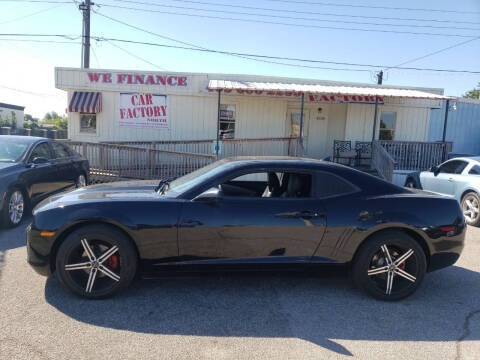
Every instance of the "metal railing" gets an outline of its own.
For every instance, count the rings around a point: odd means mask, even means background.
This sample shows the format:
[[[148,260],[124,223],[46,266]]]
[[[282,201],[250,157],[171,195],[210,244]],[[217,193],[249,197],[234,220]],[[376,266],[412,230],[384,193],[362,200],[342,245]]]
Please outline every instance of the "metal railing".
[[[426,170],[435,165],[437,165],[446,160],[448,153],[452,151],[452,142],[424,142],[402,141],[393,141],[379,140],[380,143],[385,150],[389,153],[396,163],[395,169],[402,170],[406,170],[421,171]]]
[[[91,171],[91,175],[95,177],[102,177],[106,181],[118,178],[151,179],[162,179],[171,180],[209,164],[217,159],[212,155],[197,154],[193,153],[148,149],[124,145],[69,141],[65,141],[69,146],[89,160]]]
[[[41,137],[53,139],[68,139],[68,131],[61,129],[55,129],[37,128],[33,129],[25,128],[18,128],[2,127],[0,130],[0,135],[11,135],[32,136]]]
[[[381,177],[385,180],[391,182],[393,175],[393,171],[396,165],[396,161],[394,159],[389,153],[382,145],[380,141],[376,140],[372,142],[372,168],[376,170]]]
[[[298,139],[297,137],[284,137],[280,138],[255,138],[233,139],[225,139],[220,141],[221,145],[218,157],[219,159],[227,157],[244,156],[301,156],[301,152]],[[135,141],[113,142],[107,142],[110,144],[124,145],[147,149],[156,150],[194,153],[208,155],[215,154],[214,147],[216,140],[182,140],[180,141]]]

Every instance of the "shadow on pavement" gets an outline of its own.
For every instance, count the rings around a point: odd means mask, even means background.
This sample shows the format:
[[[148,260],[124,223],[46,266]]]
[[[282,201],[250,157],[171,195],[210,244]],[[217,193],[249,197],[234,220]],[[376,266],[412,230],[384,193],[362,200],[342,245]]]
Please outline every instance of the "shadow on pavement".
[[[29,216],[23,219],[21,224],[17,227],[8,229],[0,227],[0,252],[4,252],[8,250],[17,248],[25,246],[25,230],[27,226],[31,223],[33,217]]]
[[[50,277],[46,283],[45,296],[48,303],[72,318],[92,325],[138,332],[171,335],[184,335],[205,336],[298,338],[306,340],[340,354],[352,355],[347,349],[334,340],[411,341],[455,341],[461,336],[466,312],[480,306],[480,302],[474,294],[480,294],[480,274],[461,267],[454,266],[428,275],[419,291],[409,298],[399,302],[391,303],[377,301],[354,289],[344,277],[338,278],[287,276],[215,276],[188,278],[170,278],[153,281],[139,281],[125,293],[112,299],[97,301],[88,301],[74,296],[63,289],[55,277]],[[480,334],[471,334],[472,340],[480,340]]]

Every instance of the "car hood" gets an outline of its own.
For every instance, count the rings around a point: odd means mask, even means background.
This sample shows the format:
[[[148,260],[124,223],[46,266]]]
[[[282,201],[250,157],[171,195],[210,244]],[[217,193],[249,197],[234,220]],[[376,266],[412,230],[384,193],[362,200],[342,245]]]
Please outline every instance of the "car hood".
[[[95,185],[52,196],[37,205],[34,212],[73,204],[104,201],[113,201],[118,200],[129,201],[144,200],[142,201],[155,200],[160,200],[168,197],[157,194],[154,190],[159,181],[129,181]]]
[[[0,163],[0,175],[1,175],[8,172],[13,169],[17,168],[21,165],[19,163],[1,162]]]

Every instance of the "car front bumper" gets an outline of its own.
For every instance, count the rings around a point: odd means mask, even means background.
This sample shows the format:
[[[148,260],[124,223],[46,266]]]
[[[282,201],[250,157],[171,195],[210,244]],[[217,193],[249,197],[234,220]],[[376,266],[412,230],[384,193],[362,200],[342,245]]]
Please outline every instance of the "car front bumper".
[[[51,253],[53,246],[53,241],[47,237],[40,236],[40,231],[34,228],[33,224],[30,224],[26,230],[26,239],[27,257],[27,261],[34,269],[38,274],[45,276],[50,276],[52,272],[51,261]]]

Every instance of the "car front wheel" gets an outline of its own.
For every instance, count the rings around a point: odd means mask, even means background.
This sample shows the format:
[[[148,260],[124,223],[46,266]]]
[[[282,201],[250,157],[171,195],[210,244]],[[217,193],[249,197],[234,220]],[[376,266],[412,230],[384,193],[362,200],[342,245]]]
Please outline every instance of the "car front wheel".
[[[374,236],[366,241],[361,247],[356,255],[352,270],[352,276],[355,284],[377,299],[392,301],[399,300],[412,294],[419,286],[423,279],[426,272],[426,259],[425,254],[422,248],[416,241],[406,234],[396,231],[387,231]]]
[[[5,197],[5,200],[3,212],[3,223],[8,227],[13,227],[18,226],[24,217],[26,205],[26,202],[24,194],[19,188],[13,188],[8,191]]]
[[[480,218],[479,209],[480,199],[478,195],[474,192],[469,192],[463,196],[461,203],[462,210],[465,218],[468,225],[474,226],[478,226],[480,223]]]
[[[92,299],[97,299],[109,297],[127,288],[134,279],[137,266],[137,258],[135,249],[130,240],[119,230],[105,225],[90,225],[78,229],[72,232],[61,245],[58,251],[56,259],[56,269],[60,282],[68,289],[78,295]]]
[[[76,182],[76,188],[81,188],[87,186],[87,183],[86,178],[84,174],[80,174],[77,179]]]
[[[417,188],[417,185],[415,179],[411,178],[408,178],[405,184],[405,187],[410,188]]]

